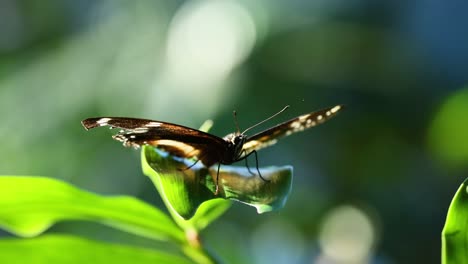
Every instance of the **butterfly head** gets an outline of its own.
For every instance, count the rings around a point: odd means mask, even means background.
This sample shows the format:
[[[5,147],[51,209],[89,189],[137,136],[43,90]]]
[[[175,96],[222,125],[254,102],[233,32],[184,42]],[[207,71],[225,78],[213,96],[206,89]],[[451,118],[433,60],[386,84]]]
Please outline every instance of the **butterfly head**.
[[[231,142],[232,142],[233,145],[238,146],[239,146],[240,144],[241,148],[244,143],[247,137],[243,134],[238,134],[234,136]]]
[[[225,136],[224,139],[228,144],[228,156],[234,158],[232,159],[237,159],[241,154],[243,147],[244,143],[245,143],[247,138],[244,134],[240,134],[236,132],[237,133],[231,133]]]
[[[226,140],[230,146],[238,146],[242,147],[242,146],[246,140],[247,136],[246,135],[235,132],[236,133],[231,133],[225,136],[224,138],[225,142]]]

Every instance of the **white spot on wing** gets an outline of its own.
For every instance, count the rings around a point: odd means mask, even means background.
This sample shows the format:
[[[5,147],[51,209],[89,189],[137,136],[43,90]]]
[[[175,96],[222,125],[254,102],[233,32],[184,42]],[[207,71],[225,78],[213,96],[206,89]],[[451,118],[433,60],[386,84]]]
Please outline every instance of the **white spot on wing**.
[[[96,121],[96,122],[99,126],[103,126],[107,125],[108,121],[112,120],[110,119],[112,118],[102,118]]]
[[[291,128],[296,129],[300,127],[301,126],[301,122],[297,121],[293,122],[290,124],[290,126]]]
[[[149,127],[158,127],[162,125],[163,124],[159,122],[155,122],[153,121],[148,123],[144,126]]]
[[[144,133],[148,132],[148,128],[143,127],[140,127],[133,129],[132,132],[137,133]]]
[[[305,114],[307,115],[303,115],[298,118],[298,120],[301,122],[305,122],[303,121],[307,120],[307,118],[311,115],[309,114]]]
[[[342,106],[338,105],[334,107],[330,110],[333,114],[334,113],[338,112],[341,108],[341,107]]]

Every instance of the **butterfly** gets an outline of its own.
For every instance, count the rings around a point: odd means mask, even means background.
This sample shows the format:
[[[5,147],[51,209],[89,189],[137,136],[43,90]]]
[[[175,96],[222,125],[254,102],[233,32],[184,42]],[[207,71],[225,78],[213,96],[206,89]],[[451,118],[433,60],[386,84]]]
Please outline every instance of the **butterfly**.
[[[196,162],[184,169],[191,167],[200,161],[208,168],[218,163],[218,172],[215,180],[216,184],[216,195],[218,191],[218,183],[220,164],[228,165],[245,159],[247,168],[252,175],[246,159],[251,155],[255,154],[258,175],[266,181],[261,175],[258,167],[257,151],[276,143],[278,139],[323,123],[336,115],[343,108],[342,104],[337,106],[327,108],[302,115],[284,122],[251,136],[246,135],[247,131],[267,121],[286,110],[289,106],[284,107],[281,111],[241,132],[237,123],[236,112],[234,115],[237,131],[229,134],[222,138],[205,132],[184,126],[171,123],[146,119],[119,117],[97,117],[85,119],[81,122],[86,130],[103,126],[122,129],[118,134],[113,135],[113,139],[123,142],[124,146],[137,148],[143,145],[150,145],[163,150],[172,155],[184,158],[195,158]]]

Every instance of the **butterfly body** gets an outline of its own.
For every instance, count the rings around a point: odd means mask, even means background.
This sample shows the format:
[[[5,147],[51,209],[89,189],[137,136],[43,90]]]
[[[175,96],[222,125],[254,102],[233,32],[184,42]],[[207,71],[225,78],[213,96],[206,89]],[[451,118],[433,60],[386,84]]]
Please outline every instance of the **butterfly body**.
[[[210,167],[215,164],[223,164],[228,165],[238,161],[246,159],[250,154],[256,154],[257,150],[267,147],[276,143],[279,138],[304,130],[322,123],[336,115],[343,107],[338,105],[333,107],[320,110],[294,118],[251,136],[245,134],[250,128],[241,133],[238,131],[227,135],[223,138],[201,131],[180,125],[165,122],[146,119],[119,117],[103,117],[89,118],[82,121],[82,124],[86,130],[102,126],[108,126],[122,129],[119,133],[113,136],[114,139],[123,142],[123,146],[136,148],[143,145],[149,145],[154,146],[166,151],[172,155],[184,158],[194,158],[203,163],[206,167]],[[285,107],[280,113],[288,107]]]

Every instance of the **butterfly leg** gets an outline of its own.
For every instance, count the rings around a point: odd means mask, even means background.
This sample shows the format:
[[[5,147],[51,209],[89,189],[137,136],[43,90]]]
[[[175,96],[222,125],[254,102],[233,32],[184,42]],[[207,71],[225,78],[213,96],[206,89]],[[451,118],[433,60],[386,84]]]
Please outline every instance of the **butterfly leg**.
[[[257,151],[255,150],[254,150],[250,153],[249,154],[249,155],[253,153],[255,154],[256,166],[257,171],[260,178],[265,181],[267,182],[270,181],[264,178],[263,177],[260,172],[259,170],[258,161]]]
[[[201,159],[197,159],[194,163],[184,168],[179,168],[180,171],[184,171],[189,169],[196,165],[200,160]]]
[[[245,160],[245,165],[248,171],[251,175],[255,175],[251,170],[248,164],[248,160],[247,158],[243,159]],[[244,150],[243,152],[244,156],[246,154],[246,150]]]
[[[249,153],[241,158],[235,161],[239,161],[244,159],[247,160],[247,159],[250,155],[255,154],[256,166],[257,171],[260,178],[265,181],[267,182],[270,180],[265,179],[261,174],[259,170],[258,161],[257,151],[255,150],[253,150],[253,151]],[[247,167],[248,171],[253,174],[250,170],[248,166]]]
[[[221,163],[218,163],[217,173],[216,180],[216,189],[214,195],[217,196],[219,191],[219,175],[220,167]]]

